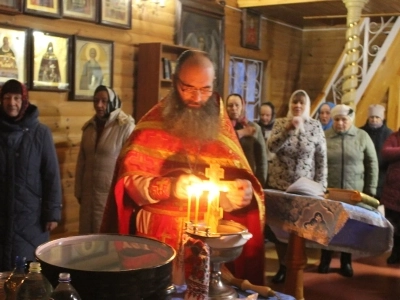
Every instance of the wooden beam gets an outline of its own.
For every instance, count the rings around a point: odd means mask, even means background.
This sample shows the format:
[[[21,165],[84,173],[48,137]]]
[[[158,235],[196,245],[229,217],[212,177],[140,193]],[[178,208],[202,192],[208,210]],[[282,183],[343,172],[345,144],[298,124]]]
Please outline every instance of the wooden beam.
[[[241,8],[251,7],[270,6],[276,5],[297,4],[308,3],[323,2],[330,2],[334,1],[338,2],[338,1],[342,2],[339,0],[238,0],[237,3],[240,9]]]
[[[347,18],[347,15],[321,15],[319,16],[305,16],[302,18],[306,20],[321,19],[328,19],[343,18]],[[400,16],[400,12],[395,12],[397,13],[383,13],[365,14],[361,14],[361,16],[362,18],[367,17],[385,17]]]

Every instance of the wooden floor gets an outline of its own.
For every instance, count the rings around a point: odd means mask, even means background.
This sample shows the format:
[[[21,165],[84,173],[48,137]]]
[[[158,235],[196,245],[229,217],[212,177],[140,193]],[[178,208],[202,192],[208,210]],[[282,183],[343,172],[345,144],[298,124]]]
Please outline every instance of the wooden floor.
[[[321,274],[317,273],[317,268],[319,261],[320,251],[317,249],[306,249],[308,260],[304,274],[304,294],[305,300],[400,300],[400,264],[388,266],[385,259],[389,256],[389,252],[377,257],[353,257],[353,264],[354,276],[351,278],[345,278],[338,273],[340,265],[339,256],[335,253],[332,260],[330,273],[326,274]],[[283,284],[274,284],[269,281],[278,268],[278,263],[276,253],[273,244],[267,242],[266,247],[266,284],[276,291],[284,292]]]

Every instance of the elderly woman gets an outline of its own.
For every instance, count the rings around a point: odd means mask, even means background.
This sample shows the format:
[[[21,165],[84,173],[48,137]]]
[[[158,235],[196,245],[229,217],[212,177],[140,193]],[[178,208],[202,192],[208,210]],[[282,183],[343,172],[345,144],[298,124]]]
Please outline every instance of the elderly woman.
[[[0,92],[0,201],[1,205],[0,216],[0,271],[8,271],[12,270],[16,256],[26,257],[27,260],[35,260],[35,248],[49,240],[51,230],[55,228],[61,219],[62,195],[60,173],[55,146],[50,129],[45,125],[39,122],[39,111],[37,107],[29,102],[27,89],[25,85],[16,80],[12,79],[4,83]]]
[[[333,121],[331,117],[331,111],[335,106],[335,104],[331,102],[324,102],[326,103],[322,103],[318,109],[318,120],[319,120],[324,131],[331,128],[332,126]]]
[[[268,141],[268,147],[270,151],[276,154],[269,166],[269,170],[267,184],[268,188],[276,189],[284,191],[293,183],[302,177],[307,178],[321,184],[325,189],[327,185],[327,167],[326,146],[325,137],[319,121],[310,118],[310,99],[306,92],[302,90],[297,90],[291,96],[289,103],[289,111],[286,118],[278,118],[275,122],[272,132]],[[287,245],[277,240],[270,228],[267,225],[266,232],[266,237],[271,241],[275,243],[280,263],[280,267],[278,272],[272,279],[273,283],[284,282],[286,274],[286,268],[283,262]]]
[[[267,142],[270,135],[272,131],[273,126],[275,122],[275,117],[276,117],[274,105],[270,102],[265,102],[261,104],[260,109],[260,118],[258,122],[257,123],[260,127],[267,146]],[[268,147],[266,146],[267,156],[268,162],[272,161],[274,154],[268,150]]]
[[[327,146],[329,175],[328,173],[328,187],[335,188],[358,190],[375,197],[378,178],[378,165],[377,156],[373,142],[367,133],[363,130],[359,129],[353,125],[354,111],[347,105],[340,104],[334,107],[331,112],[333,121],[333,127],[325,132]],[[341,261],[340,274],[346,277],[353,277],[353,270],[351,264],[351,253],[341,253]],[[331,259],[332,251],[322,250],[321,260],[318,269],[318,273],[328,273]]]
[[[238,136],[240,144],[253,172],[260,183],[264,187],[266,183],[268,166],[267,156],[265,144],[261,129],[259,125],[253,122],[248,121],[245,117],[245,103],[242,97],[238,94],[232,94],[227,97],[226,106],[227,113]]]
[[[385,181],[385,176],[388,165],[387,166],[387,161],[384,160],[381,151],[382,147],[384,143],[391,134],[392,130],[387,127],[385,117],[385,107],[379,104],[369,105],[368,114],[368,119],[365,125],[360,128],[368,133],[372,140],[374,144],[377,155],[379,167],[379,172],[376,196],[377,200],[381,198],[383,185]]]
[[[98,233],[100,228],[104,210],[114,171],[116,160],[124,143],[130,135],[134,128],[134,119],[121,110],[121,101],[115,92],[106,86],[100,85],[95,90],[93,100],[93,106],[96,112],[94,116],[83,125],[83,130],[75,177],[75,196],[80,204],[79,229],[80,234]]]

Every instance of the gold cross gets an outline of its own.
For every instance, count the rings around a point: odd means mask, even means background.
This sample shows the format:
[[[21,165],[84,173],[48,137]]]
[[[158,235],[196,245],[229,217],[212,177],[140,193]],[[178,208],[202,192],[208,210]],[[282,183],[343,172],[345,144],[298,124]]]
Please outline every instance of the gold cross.
[[[205,176],[212,182],[216,184],[217,184],[221,181],[219,180],[224,178],[224,169],[220,168],[220,165],[218,164],[210,164],[210,167],[205,169]]]

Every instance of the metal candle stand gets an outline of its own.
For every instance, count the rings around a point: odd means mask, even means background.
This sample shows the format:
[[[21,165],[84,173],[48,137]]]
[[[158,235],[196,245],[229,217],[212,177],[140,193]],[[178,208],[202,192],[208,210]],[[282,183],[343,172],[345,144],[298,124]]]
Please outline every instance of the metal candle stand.
[[[220,264],[231,261],[237,258],[241,253],[244,245],[252,236],[246,227],[234,221],[220,220],[217,229],[217,233],[210,232],[210,228],[201,224],[194,224],[191,222],[186,222],[185,231],[191,237],[202,241],[208,245],[210,249],[210,257],[211,269],[209,286],[208,299],[212,300],[233,299],[237,299],[237,293],[232,287],[223,283],[221,279],[221,275]]]

